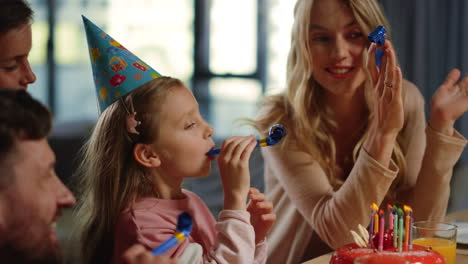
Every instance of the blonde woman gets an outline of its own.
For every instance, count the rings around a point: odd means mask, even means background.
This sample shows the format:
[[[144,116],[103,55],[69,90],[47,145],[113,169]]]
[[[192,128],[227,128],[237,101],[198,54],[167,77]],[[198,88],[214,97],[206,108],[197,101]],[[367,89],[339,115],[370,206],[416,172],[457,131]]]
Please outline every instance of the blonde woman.
[[[379,71],[375,65],[375,46],[367,41],[367,35],[379,25],[390,28],[376,0],[298,0],[295,9],[295,18],[287,67],[287,89],[283,94],[268,97],[256,121],[257,128],[264,134],[272,124],[283,123],[288,129],[289,135],[281,143],[280,148],[264,148],[266,193],[272,203],[278,219],[269,237],[268,263],[300,263],[353,241],[349,230],[356,228],[358,224],[368,225],[370,218],[370,204],[374,202],[380,205],[398,202],[413,206],[415,220],[442,219],[447,207],[452,170],[467,141],[453,129],[453,122],[468,109],[468,77],[456,84],[460,76],[458,69],[452,71],[432,99],[429,125],[425,122],[423,97],[415,86],[402,78],[391,43],[387,41],[384,46],[385,52]]]

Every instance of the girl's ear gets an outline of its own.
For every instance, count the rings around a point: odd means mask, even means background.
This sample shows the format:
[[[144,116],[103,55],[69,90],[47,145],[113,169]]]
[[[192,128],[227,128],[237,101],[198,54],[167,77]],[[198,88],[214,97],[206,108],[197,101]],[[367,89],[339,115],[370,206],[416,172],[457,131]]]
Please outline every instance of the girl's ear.
[[[142,144],[143,143],[139,143],[134,146],[133,151],[133,155],[135,160],[142,165],[146,167],[151,168],[159,167],[161,163],[161,161],[157,153],[152,149],[150,145]]]

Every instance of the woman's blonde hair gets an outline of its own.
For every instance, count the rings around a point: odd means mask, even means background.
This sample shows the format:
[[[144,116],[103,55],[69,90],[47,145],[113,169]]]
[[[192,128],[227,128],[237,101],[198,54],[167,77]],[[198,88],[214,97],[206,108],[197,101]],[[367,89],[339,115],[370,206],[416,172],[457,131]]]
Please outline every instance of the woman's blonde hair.
[[[314,0],[298,0],[294,10],[295,19],[292,30],[291,47],[288,57],[287,66],[287,89],[285,94],[271,96],[266,99],[265,103],[269,112],[263,115],[256,122],[256,127],[262,133],[266,133],[269,126],[276,123],[282,123],[287,127],[292,127],[288,130],[293,136],[286,137],[281,143],[281,147],[292,144],[301,150],[311,154],[327,173],[329,180],[336,190],[342,185],[344,180],[337,177],[336,158],[336,146],[331,132],[338,126],[333,118],[333,112],[325,103],[323,99],[323,89],[313,77],[312,58],[309,43],[309,31]],[[387,30],[387,39],[390,39],[389,25],[379,5],[376,0],[343,0],[343,4],[349,7],[361,28],[362,33],[366,36],[379,25],[383,25]],[[388,198],[392,198],[397,184],[406,170],[405,160],[400,147],[397,143],[394,148],[393,158],[401,170],[392,187]],[[364,86],[367,107],[370,114],[364,125],[367,127],[373,113],[372,104],[372,86],[369,73],[366,69],[367,78]],[[366,131],[353,149],[353,158],[354,162],[366,136]],[[366,60],[367,53],[363,52],[363,61]]]
[[[158,136],[161,106],[170,91],[175,87],[184,86],[179,80],[168,77],[159,77],[139,87],[111,105],[102,113],[96,125],[90,138],[82,150],[83,159],[76,175],[79,183],[79,206],[77,212],[79,238],[83,263],[110,263],[113,251],[115,227],[119,216],[126,207],[138,197],[154,194],[150,176],[145,168],[135,161],[133,157],[133,147],[138,143],[149,144],[155,142]],[[129,133],[126,128],[126,119],[128,111],[137,113],[136,119],[142,123],[136,127],[139,134]]]

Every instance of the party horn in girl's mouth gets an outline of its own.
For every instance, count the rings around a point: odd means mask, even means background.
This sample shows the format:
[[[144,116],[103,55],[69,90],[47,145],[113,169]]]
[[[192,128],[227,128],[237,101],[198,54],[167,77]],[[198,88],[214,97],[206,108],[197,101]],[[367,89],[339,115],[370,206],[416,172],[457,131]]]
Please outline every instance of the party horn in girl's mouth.
[[[270,128],[268,137],[260,139],[257,140],[257,147],[271,146],[275,145],[287,134],[285,129],[282,125],[278,124],[275,124]],[[212,156],[217,155],[220,153],[221,149],[213,149],[208,152],[207,153],[208,156]]]
[[[177,224],[176,231],[172,237],[167,240],[159,246],[151,251],[152,254],[158,256],[156,255],[161,255],[168,251],[169,250],[174,246],[184,241],[186,237],[190,236],[189,235],[192,230],[192,219],[191,217],[188,213],[184,212],[179,215]]]
[[[371,32],[368,36],[368,40],[372,42],[376,43],[377,47],[376,51],[375,60],[377,67],[380,67],[380,62],[384,52],[383,47],[385,43],[386,31],[385,27],[381,26],[379,26]]]

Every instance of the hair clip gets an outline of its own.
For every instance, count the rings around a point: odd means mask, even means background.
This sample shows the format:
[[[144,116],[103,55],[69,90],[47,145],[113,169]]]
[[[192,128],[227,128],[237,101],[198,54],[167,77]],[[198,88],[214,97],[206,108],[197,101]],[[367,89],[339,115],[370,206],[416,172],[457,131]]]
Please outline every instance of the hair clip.
[[[141,121],[138,121],[135,119],[137,112],[130,113],[130,112],[126,105],[124,100],[120,96],[120,101],[121,101],[124,107],[127,114],[126,119],[126,128],[129,133],[135,134],[139,135],[140,134],[136,129],[137,126],[141,124]]]
[[[135,112],[131,114],[128,114],[126,117],[126,127],[128,132],[131,133],[139,135],[140,134],[136,129],[137,126],[141,124],[141,121],[137,121],[135,118],[137,113]]]

